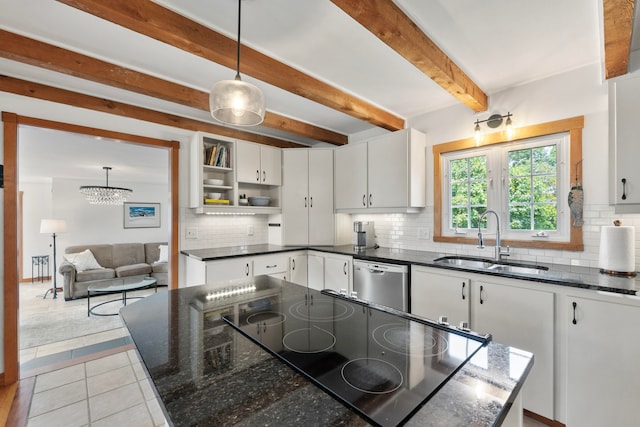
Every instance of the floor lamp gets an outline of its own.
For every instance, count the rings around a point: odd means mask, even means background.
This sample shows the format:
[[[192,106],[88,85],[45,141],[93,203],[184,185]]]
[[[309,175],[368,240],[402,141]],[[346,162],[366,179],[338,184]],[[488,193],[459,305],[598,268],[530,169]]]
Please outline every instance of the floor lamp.
[[[45,234],[51,234],[53,239],[53,287],[47,290],[43,298],[44,299],[50,291],[53,291],[53,299],[57,299],[57,290],[62,288],[57,288],[57,283],[56,248],[56,233],[66,232],[66,221],[58,219],[42,219],[40,227],[40,233]]]

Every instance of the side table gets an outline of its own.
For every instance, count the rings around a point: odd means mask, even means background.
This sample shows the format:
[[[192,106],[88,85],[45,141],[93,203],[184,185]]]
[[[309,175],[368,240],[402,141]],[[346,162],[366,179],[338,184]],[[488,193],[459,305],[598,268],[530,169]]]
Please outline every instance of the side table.
[[[44,280],[44,270],[46,265],[46,273],[47,271],[46,277],[50,276],[49,275],[49,255],[38,255],[36,256],[32,256],[32,273],[31,275],[32,283],[34,282],[34,278],[43,282]],[[37,276],[34,276],[34,266],[37,271]]]

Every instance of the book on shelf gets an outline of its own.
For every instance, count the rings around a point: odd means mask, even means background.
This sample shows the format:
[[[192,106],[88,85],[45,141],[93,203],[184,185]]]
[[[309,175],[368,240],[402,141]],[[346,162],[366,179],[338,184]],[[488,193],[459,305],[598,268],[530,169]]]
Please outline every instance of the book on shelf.
[[[225,145],[219,143],[205,148],[204,147],[203,162],[206,165],[217,167],[230,168],[231,161],[230,156],[230,149]]]
[[[229,205],[230,203],[230,201],[229,200],[221,199],[211,199],[205,198],[204,201],[205,204],[216,204]]]

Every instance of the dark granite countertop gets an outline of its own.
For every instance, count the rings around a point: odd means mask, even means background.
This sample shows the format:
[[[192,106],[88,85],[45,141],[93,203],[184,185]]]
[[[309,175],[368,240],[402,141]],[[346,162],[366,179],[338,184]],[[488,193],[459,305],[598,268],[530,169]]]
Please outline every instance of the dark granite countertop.
[[[640,277],[617,277],[600,273],[600,269],[560,264],[539,264],[549,269],[534,275],[523,273],[510,273],[494,271],[478,268],[474,268],[445,265],[433,262],[437,258],[452,254],[433,252],[385,248],[369,249],[355,251],[353,245],[331,246],[282,246],[265,244],[211,249],[183,250],[182,254],[204,261],[208,261],[233,257],[302,250],[306,249],[352,256],[357,259],[381,262],[399,263],[408,265],[412,264],[445,269],[470,272],[501,277],[508,277],[544,283],[631,295],[640,295]]]
[[[286,293],[288,288],[300,286],[265,276],[227,282],[227,286],[241,290],[253,285],[256,289],[224,298],[206,299],[218,286],[201,285],[154,294],[121,309],[120,313],[132,337],[170,424],[177,426],[233,425],[238,426],[297,426],[302,425],[331,426],[355,426],[368,425],[363,419],[290,367],[283,363],[222,321],[219,316],[243,302],[262,297],[264,292],[279,288]],[[410,426],[478,426],[501,425],[533,364],[533,355],[490,341],[444,385],[406,424]]]

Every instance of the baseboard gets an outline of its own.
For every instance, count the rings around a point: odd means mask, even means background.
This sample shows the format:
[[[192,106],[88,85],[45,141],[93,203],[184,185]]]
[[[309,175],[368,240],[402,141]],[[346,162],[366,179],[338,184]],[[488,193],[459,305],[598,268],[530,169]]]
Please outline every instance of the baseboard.
[[[558,421],[549,419],[545,417],[524,409],[523,411],[525,416],[526,416],[550,427],[567,427],[562,423]]]
[[[51,276],[44,276],[41,278],[33,278],[33,281],[32,278],[21,278],[19,281],[19,283],[29,283],[33,282],[34,283],[49,282],[53,279],[52,278]]]

